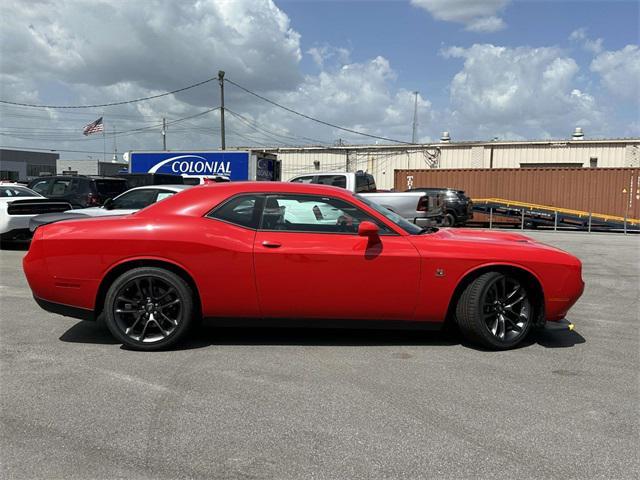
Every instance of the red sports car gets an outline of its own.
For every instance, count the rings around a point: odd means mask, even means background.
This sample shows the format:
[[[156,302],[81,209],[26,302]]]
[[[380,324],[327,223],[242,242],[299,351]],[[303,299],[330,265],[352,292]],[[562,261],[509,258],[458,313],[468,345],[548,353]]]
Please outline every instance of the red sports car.
[[[270,320],[288,320],[290,324],[314,319],[316,324],[369,325],[374,321],[386,321],[399,326],[441,326],[448,321],[455,322],[464,335],[476,343],[496,350],[517,346],[534,327],[562,319],[582,293],[581,262],[572,255],[517,234],[458,229],[423,229],[376,204],[340,188],[292,183],[242,182],[205,185],[186,190],[127,217],[71,220],[39,227],[22,265],[38,305],[49,311],[88,320],[102,315],[115,338],[130,347],[147,351],[166,348],[182,339],[192,323],[203,317],[268,324]]]

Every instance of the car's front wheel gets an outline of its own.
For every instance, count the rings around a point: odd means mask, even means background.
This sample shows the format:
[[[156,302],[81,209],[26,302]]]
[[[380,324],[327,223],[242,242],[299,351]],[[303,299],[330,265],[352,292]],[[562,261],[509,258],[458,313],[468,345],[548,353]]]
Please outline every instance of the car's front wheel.
[[[465,289],[459,298],[456,309],[456,321],[463,335],[470,340],[490,349],[502,350],[515,347],[526,337],[531,328],[534,317],[534,305],[530,296],[529,289],[522,280],[510,274],[495,271],[483,274],[471,282]]]
[[[104,313],[105,322],[113,335],[125,345],[134,349],[150,351],[168,348],[184,337],[193,319],[194,313],[194,296],[191,287],[178,275],[165,269],[153,267],[142,267],[130,270],[119,276],[110,287],[105,298]]]

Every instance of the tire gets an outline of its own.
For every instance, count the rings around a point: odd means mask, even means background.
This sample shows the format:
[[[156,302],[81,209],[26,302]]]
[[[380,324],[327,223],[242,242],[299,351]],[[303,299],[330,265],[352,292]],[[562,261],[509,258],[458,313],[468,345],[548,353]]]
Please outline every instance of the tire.
[[[193,322],[196,311],[194,304],[194,293],[190,286],[178,275],[165,269],[153,267],[143,267],[130,270],[124,273],[113,282],[107,293],[103,310],[105,323],[115,338],[128,347],[136,350],[149,351],[167,349],[183,339]]]
[[[494,271],[483,274],[471,282],[465,289],[460,297],[456,306],[456,322],[462,334],[470,341],[488,349],[497,350],[506,350],[516,347],[525,339],[533,325],[535,314],[529,290],[525,283],[515,276]]]
[[[456,219],[454,215],[451,213],[446,213],[443,218],[443,219],[442,223],[444,227],[454,227],[456,223]]]

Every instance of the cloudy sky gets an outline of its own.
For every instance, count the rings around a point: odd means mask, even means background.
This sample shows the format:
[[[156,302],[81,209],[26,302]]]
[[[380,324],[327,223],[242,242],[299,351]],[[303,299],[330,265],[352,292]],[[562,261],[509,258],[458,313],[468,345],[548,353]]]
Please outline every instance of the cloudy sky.
[[[0,100],[43,105],[87,105],[123,101],[163,93],[210,78],[223,69],[228,78],[250,90],[307,115],[354,130],[404,141],[411,140],[415,90],[418,91],[418,139],[432,142],[446,129],[455,140],[568,138],[577,125],[591,138],[640,136],[640,88],[639,5],[637,1],[447,0],[378,1],[234,0],[108,0],[3,0],[0,4]],[[159,125],[164,117],[168,120],[167,142],[170,149],[203,149],[219,147],[219,112],[202,113],[220,105],[217,81],[197,88],[153,100],[114,107],[82,109],[29,108],[0,104],[0,146],[75,151],[62,153],[65,158],[101,157],[102,150],[158,149],[163,146]],[[290,113],[226,84],[227,145],[244,146],[357,143],[370,143],[374,140],[318,124]],[[81,126],[103,115],[107,134],[83,137]]]

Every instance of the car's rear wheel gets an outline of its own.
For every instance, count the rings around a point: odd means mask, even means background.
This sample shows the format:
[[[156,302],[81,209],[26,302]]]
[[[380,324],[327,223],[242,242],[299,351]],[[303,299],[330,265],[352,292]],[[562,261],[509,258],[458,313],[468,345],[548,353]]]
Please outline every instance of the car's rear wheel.
[[[458,301],[456,309],[456,321],[463,335],[470,340],[483,346],[492,349],[502,350],[515,347],[526,337],[532,326],[534,317],[534,307],[528,288],[522,280],[510,274],[495,271],[483,274],[471,282],[464,290]]]
[[[193,291],[184,279],[172,272],[161,268],[151,267],[140,267],[126,272],[117,278],[110,287],[105,298],[104,319],[111,333],[124,344],[134,349],[150,351],[168,348],[184,337],[192,321],[195,312]]]
[[[443,226],[447,227],[451,227],[455,226],[456,222],[456,220],[455,216],[451,213],[446,213],[443,218]]]

